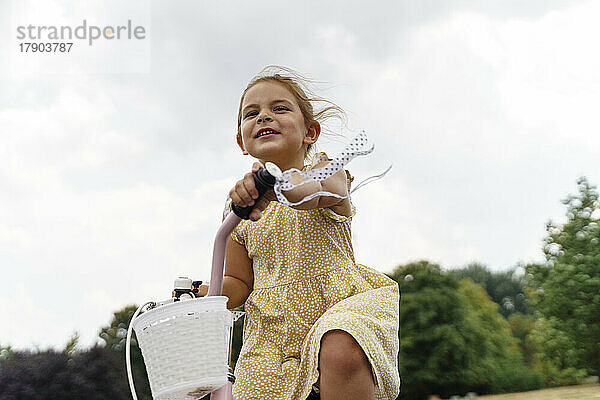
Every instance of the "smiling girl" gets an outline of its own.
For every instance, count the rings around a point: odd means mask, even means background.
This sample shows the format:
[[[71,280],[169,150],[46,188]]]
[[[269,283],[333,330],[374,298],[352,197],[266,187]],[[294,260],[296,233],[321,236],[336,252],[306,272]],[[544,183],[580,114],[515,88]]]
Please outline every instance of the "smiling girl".
[[[229,192],[231,200],[241,206],[255,206],[249,219],[238,224],[227,243],[223,294],[229,297],[229,309],[244,304],[246,313],[242,347],[235,371],[234,397],[238,400],[255,399],[303,400],[309,398],[334,399],[397,399],[400,382],[397,363],[399,295],[398,286],[392,279],[371,268],[355,262],[351,238],[351,220],[356,210],[349,197],[350,175],[343,168],[323,181],[311,181],[283,193],[292,204],[315,192],[326,191],[339,197],[320,195],[293,208],[278,202],[272,190],[259,200],[252,175],[267,161],[275,163],[283,171],[293,168],[304,171],[327,165],[330,161],[324,153],[317,153],[309,166],[304,162],[322,133],[320,121],[342,110],[331,103],[318,113],[314,111],[315,98],[308,98],[301,79],[289,69],[278,67],[279,73],[269,73],[269,66],[251,81],[241,97],[238,116],[237,143],[242,151],[258,160],[251,169]],[[291,183],[303,182],[302,176],[296,172],[291,177]]]

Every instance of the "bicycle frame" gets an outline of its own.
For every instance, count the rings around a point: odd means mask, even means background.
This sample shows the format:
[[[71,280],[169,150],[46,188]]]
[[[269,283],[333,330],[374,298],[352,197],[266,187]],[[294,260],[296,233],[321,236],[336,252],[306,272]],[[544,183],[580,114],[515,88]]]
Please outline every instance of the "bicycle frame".
[[[216,234],[213,249],[213,255],[211,273],[211,277],[207,296],[220,296],[222,293],[224,270],[225,249],[227,240],[230,235],[242,219],[232,211],[225,219]],[[234,379],[233,372],[228,375],[228,382],[222,387],[211,393],[211,400],[234,400],[232,390]]]
[[[226,242],[229,236],[242,219],[247,219],[254,206],[241,207],[233,203],[231,205],[232,211],[224,220],[216,233],[214,242],[211,272],[211,277],[207,297],[214,296],[221,296],[223,288],[223,280]],[[176,298],[159,303],[151,302],[146,303],[138,308],[134,314],[131,320],[127,335],[126,355],[127,371],[130,387],[133,399],[137,400],[130,363],[130,341],[133,328],[133,322],[142,311],[148,304],[150,309],[167,304],[185,297],[193,298],[194,296],[190,286],[189,292],[183,289],[183,294],[178,294]],[[277,166],[271,163],[266,163],[266,168],[259,169],[254,175],[255,184],[261,198],[269,189],[272,189],[277,177],[281,177],[281,172]],[[228,371],[226,384],[211,392],[211,400],[233,400],[232,388],[235,378],[230,367],[228,366]],[[229,335],[229,349],[228,353],[230,358],[231,352],[231,345],[233,335]]]

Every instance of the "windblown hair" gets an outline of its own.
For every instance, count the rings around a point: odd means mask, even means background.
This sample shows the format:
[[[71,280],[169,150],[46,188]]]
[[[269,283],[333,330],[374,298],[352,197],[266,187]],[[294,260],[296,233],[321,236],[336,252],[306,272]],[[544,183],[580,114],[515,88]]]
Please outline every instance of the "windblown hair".
[[[306,127],[313,121],[317,121],[321,124],[322,134],[331,134],[340,137],[340,133],[331,132],[330,129],[323,123],[333,118],[338,119],[343,126],[347,126],[347,116],[345,111],[340,107],[332,102],[314,94],[309,86],[318,82],[303,76],[291,69],[283,66],[269,65],[262,69],[250,82],[244,91],[241,97],[238,111],[237,130],[237,134],[241,136],[242,108],[242,104],[247,91],[255,85],[261,82],[276,82],[285,86],[295,97],[304,118],[304,122]],[[312,144],[308,144],[305,149],[305,159],[309,158],[314,152],[314,148]]]

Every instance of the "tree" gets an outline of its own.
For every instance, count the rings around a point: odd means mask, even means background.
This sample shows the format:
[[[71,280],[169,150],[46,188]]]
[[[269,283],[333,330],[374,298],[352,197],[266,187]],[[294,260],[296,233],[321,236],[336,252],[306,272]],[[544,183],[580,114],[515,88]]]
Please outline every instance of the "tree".
[[[512,384],[510,372],[506,372],[507,366],[522,373],[522,363],[515,339],[511,336],[508,323],[497,311],[498,306],[490,300],[484,289],[469,280],[459,281],[454,275],[446,273],[437,265],[424,260],[402,266],[398,266],[390,276],[399,283],[402,294],[400,309],[400,346],[399,363],[403,384],[403,399],[424,399],[430,394],[437,394],[444,397],[470,391],[482,393],[505,389]],[[503,374],[503,382],[509,382],[501,387],[495,386],[494,380]]]
[[[585,177],[578,179],[578,193],[561,201],[567,206],[566,223],[558,224],[549,221],[546,226],[547,232],[543,249],[546,257],[546,264],[527,266],[528,282],[534,307],[539,319],[534,336],[542,351],[541,356],[550,377],[556,384],[577,382],[585,373],[600,376],[600,229],[597,222],[600,217],[600,205],[596,187],[591,185]]]
[[[90,400],[113,399],[131,400],[131,394],[126,376],[125,364],[121,356],[117,353],[108,349],[96,345],[86,351],[81,352],[73,358],[73,362],[72,369],[77,371],[80,377],[80,392],[82,399]]]
[[[540,370],[528,368],[524,361],[524,357],[518,340],[515,336],[508,321],[498,312],[499,306],[490,299],[484,288],[469,279],[464,279],[459,282],[459,292],[464,295],[468,311],[467,318],[472,319],[471,332],[464,334],[471,336],[471,343],[476,343],[476,349],[479,353],[480,369],[489,374],[487,381],[491,392],[496,393],[526,391],[540,388],[543,383],[543,376]],[[521,316],[524,314],[516,313],[510,316]]]
[[[49,350],[36,352],[24,351],[13,351],[10,357],[0,359],[0,398],[4,400],[17,400],[21,399],[42,400],[66,399],[75,400],[127,400],[131,397],[124,373],[124,364],[117,353],[105,348],[95,346],[86,351],[70,354],[66,351]]]
[[[482,285],[492,300],[500,306],[499,312],[506,318],[515,313],[530,314],[525,293],[525,278],[517,276],[514,268],[506,271],[496,272],[490,271],[485,265],[477,263],[472,263],[463,268],[449,271],[459,279],[469,278],[478,284]]]
[[[539,368],[536,364],[537,356],[537,348],[532,339],[532,334],[534,330],[536,322],[534,317],[531,315],[527,315],[519,313],[515,313],[510,315],[508,319],[512,335],[517,339],[525,364],[531,368]]]
[[[5,346],[0,344],[0,360],[3,360],[9,358],[12,354],[12,347],[10,346]]]
[[[72,398],[77,395],[72,377],[68,372],[67,366],[68,356],[63,352],[57,352],[52,350],[35,353],[27,352],[13,352],[11,357],[0,362],[0,398],[9,400],[27,398],[34,400],[48,398],[58,399],[61,394],[65,398]]]
[[[130,321],[138,306],[134,305],[129,305],[115,312],[111,321],[110,325],[100,328],[99,336],[105,343],[105,347],[116,353],[120,358],[122,364],[125,365],[126,337]],[[135,336],[135,332],[133,332],[131,342],[131,360],[132,372],[138,397],[140,399],[152,400],[152,397],[148,378],[142,355]]]

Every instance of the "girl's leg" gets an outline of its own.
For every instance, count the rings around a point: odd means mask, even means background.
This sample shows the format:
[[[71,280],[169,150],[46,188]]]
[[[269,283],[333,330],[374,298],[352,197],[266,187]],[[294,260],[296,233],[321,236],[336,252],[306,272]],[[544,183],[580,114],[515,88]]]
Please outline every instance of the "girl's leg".
[[[321,400],[374,400],[375,385],[370,364],[363,350],[351,335],[341,330],[332,330],[322,336],[319,358],[319,367],[320,375],[319,382],[320,396]]]

